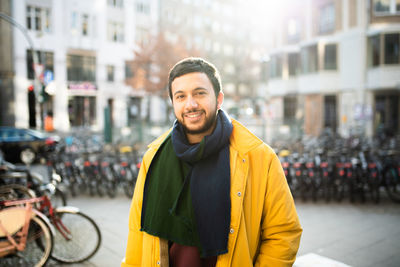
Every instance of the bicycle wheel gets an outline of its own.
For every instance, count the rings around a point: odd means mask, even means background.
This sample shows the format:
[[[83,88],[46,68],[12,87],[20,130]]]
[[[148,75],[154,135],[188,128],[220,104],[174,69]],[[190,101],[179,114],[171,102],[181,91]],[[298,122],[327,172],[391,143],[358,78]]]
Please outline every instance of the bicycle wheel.
[[[64,211],[56,211],[54,218],[51,220],[56,229],[55,242],[52,254],[52,258],[60,262],[67,263],[77,263],[85,261],[94,255],[100,247],[101,241],[101,233],[96,223],[88,216],[80,212]]]
[[[22,251],[18,251],[3,258],[2,257],[1,266],[7,267],[10,266],[36,266],[34,267],[44,266],[49,259],[52,252],[53,244],[53,237],[49,227],[43,220],[36,216],[31,219],[25,249]]]

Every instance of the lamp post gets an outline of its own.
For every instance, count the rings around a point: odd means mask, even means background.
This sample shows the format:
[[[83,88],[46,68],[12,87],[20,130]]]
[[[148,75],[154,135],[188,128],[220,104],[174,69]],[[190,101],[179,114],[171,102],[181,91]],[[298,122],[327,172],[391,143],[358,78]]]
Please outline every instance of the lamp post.
[[[26,28],[20,24],[15,20],[13,18],[2,12],[0,12],[0,18],[3,19],[20,30],[28,42],[32,52],[32,57],[34,66],[37,66],[39,62],[38,59],[38,57],[36,53],[32,39],[30,37]],[[34,71],[34,88],[38,89],[40,86],[41,85]]]

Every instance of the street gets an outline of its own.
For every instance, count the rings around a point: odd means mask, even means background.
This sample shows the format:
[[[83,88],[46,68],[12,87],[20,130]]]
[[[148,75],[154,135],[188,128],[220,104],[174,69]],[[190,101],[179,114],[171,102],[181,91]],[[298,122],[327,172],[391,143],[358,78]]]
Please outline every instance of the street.
[[[391,267],[397,267],[400,263],[400,223],[400,205],[393,203],[385,197],[379,205],[370,203],[362,204],[351,204],[346,201],[342,203],[317,203],[296,201],[297,209],[304,230],[298,255],[298,259],[295,265],[299,267],[308,266],[327,266],[328,262],[333,266],[353,266],[366,267],[370,266]],[[84,196],[69,199],[69,205],[78,207],[85,213],[95,219],[101,230],[103,239],[101,247],[95,256],[85,263],[65,266],[96,266],[100,267],[119,266],[121,260],[124,256],[128,230],[128,217],[130,200],[120,192],[116,199]],[[325,257],[323,265],[317,261],[314,254]],[[55,262],[51,262],[49,266],[61,266]],[[347,264],[341,265],[337,262]]]

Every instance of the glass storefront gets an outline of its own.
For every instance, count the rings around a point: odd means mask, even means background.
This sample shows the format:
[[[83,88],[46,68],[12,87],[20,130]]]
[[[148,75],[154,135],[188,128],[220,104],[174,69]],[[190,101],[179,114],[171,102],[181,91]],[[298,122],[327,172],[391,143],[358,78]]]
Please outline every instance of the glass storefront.
[[[386,93],[380,93],[375,95],[375,103],[374,122],[375,134],[379,134],[384,133],[388,135],[400,134],[400,129],[399,125],[400,123],[399,119],[400,107],[400,94],[397,92],[388,92]]]
[[[72,127],[77,126],[90,126],[96,123],[96,96],[70,96],[68,102],[68,109],[70,124]]]

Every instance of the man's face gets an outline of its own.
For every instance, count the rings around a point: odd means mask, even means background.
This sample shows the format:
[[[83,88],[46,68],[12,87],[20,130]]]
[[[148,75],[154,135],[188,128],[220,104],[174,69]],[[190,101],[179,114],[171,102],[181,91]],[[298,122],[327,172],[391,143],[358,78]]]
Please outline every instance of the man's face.
[[[223,100],[223,94],[221,91],[216,99],[214,90],[211,82],[205,73],[195,72],[183,75],[174,79],[171,85],[172,101],[175,115],[180,124],[184,127],[189,143],[192,143],[200,142],[203,137],[212,133],[215,127],[217,110],[221,107]]]

